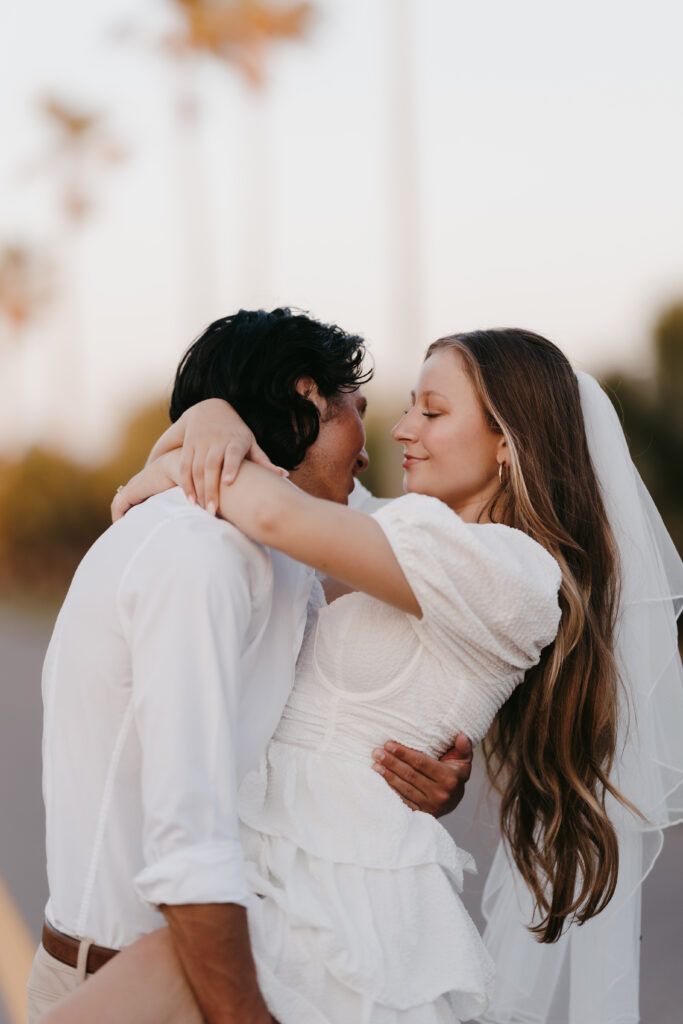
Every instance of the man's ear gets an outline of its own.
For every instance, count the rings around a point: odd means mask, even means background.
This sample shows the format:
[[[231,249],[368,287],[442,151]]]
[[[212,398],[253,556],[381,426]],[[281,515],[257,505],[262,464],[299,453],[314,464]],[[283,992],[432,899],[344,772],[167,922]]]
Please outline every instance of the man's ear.
[[[295,387],[297,392],[302,396],[306,398],[314,404],[322,417],[326,411],[327,403],[324,397],[320,395],[318,388],[312,377],[304,376],[297,380]]]

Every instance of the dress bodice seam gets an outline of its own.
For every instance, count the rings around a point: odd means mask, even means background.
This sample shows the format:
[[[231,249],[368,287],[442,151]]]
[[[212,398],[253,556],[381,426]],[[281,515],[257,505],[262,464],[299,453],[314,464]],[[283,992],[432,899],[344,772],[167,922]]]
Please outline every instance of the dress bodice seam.
[[[415,668],[422,654],[422,645],[418,644],[408,663],[401,673],[382,687],[372,690],[354,691],[344,690],[331,681],[320,664],[318,656],[318,639],[321,622],[319,615],[314,628],[312,656],[313,667],[320,683],[339,700],[344,700],[356,703],[370,702],[384,697],[399,689],[409,675]]]

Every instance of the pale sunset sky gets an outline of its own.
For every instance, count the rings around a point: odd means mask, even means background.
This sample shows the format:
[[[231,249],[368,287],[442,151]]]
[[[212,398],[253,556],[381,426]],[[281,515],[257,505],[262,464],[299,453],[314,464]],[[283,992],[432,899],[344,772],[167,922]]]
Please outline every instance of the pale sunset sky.
[[[375,397],[409,389],[427,343],[443,333],[483,326],[526,325],[551,337],[582,369],[648,372],[651,326],[663,305],[683,295],[683,5],[677,0],[577,0],[565,4],[536,0],[317,0],[306,39],[276,43],[267,57],[267,86],[260,98],[250,95],[236,70],[208,59],[194,77],[202,115],[194,132],[180,133],[176,99],[191,86],[189,75],[155,48],[155,41],[180,22],[170,0],[23,0],[4,4],[0,18],[0,124],[0,248],[16,241],[36,244],[52,260],[54,296],[42,315],[17,339],[0,324],[0,445],[6,450],[40,438],[69,439],[80,455],[97,454],[113,439],[123,413],[167,388],[182,350],[210,320],[242,306],[294,304],[366,336],[376,364]],[[56,206],[61,167],[36,99],[47,92],[103,115],[103,130],[126,153],[126,160],[93,173],[94,209],[77,238],[65,237]]]

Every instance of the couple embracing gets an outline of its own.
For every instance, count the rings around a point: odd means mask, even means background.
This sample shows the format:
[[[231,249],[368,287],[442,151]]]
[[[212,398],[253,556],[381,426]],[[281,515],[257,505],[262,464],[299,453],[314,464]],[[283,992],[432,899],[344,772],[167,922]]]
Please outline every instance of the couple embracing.
[[[655,627],[661,644],[640,670],[644,693],[664,657],[669,718],[683,721],[680,667],[669,650],[681,569],[644,494],[624,505],[637,481],[617,419],[595,380],[575,373],[556,345],[528,331],[496,330],[449,336],[430,346],[408,409],[391,433],[404,450],[404,497],[383,503],[371,497],[354,478],[365,466],[363,340],[287,310],[242,312],[212,324],[187,352],[176,374],[169,427],[143,470],[114,499],[114,524],[85,555],[58,618],[44,667],[44,784],[50,900],[29,986],[29,1021],[193,1024],[451,1024],[476,1018],[503,1022],[546,1019],[554,993],[547,973],[529,963],[532,984],[511,977],[510,963],[524,944],[557,951],[571,934],[624,909],[621,852],[641,827],[661,827],[670,789],[642,760],[671,752],[638,746],[644,789],[634,787],[623,707],[637,705],[639,690],[624,659],[641,599],[656,604],[661,616],[636,623],[646,640]],[[490,777],[501,792],[501,827],[506,853],[494,866],[489,933],[483,942],[458,896],[472,860],[436,821],[436,814],[457,805],[469,769],[471,744],[484,743]],[[627,864],[626,888],[642,879],[642,860]]]

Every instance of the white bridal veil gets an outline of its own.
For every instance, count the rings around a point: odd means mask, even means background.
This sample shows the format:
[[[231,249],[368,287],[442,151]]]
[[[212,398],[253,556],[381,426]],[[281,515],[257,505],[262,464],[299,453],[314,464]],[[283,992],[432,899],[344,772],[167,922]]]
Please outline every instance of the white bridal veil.
[[[683,821],[683,670],[678,652],[676,622],[683,603],[683,563],[632,461],[619,420],[608,397],[593,377],[579,372],[578,379],[589,448],[621,557],[622,594],[616,647],[624,691],[619,707],[620,740],[612,779],[619,791],[638,807],[646,820],[642,821],[611,799],[608,810],[619,831],[620,863],[616,893],[605,911],[581,927],[571,926],[556,944],[540,945],[525,927],[533,915],[529,892],[499,844],[485,888],[482,906],[487,923],[484,939],[497,964],[497,989],[485,1020],[499,1024],[635,1024],[638,1020],[641,888],[663,845],[663,828]]]

